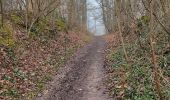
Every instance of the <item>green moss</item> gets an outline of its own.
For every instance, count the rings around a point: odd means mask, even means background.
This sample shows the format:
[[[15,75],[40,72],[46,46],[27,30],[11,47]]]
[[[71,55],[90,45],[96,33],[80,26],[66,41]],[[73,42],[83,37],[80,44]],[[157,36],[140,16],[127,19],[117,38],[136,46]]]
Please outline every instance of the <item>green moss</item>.
[[[66,24],[64,20],[60,18],[58,19],[57,19],[56,23],[57,29],[58,31],[62,31],[66,28]]]
[[[31,31],[29,35],[31,36],[29,37],[33,37],[36,38],[34,37],[42,38],[39,36],[43,36],[47,35],[43,33],[47,33],[45,30],[49,28],[48,25],[48,21],[46,19],[42,19],[38,21],[37,20],[37,24],[36,22],[31,29]]]
[[[0,28],[0,45],[10,46],[14,46],[15,45],[15,41],[13,37],[13,30],[11,25],[6,25],[8,24],[4,25],[4,27]]]
[[[18,24],[22,24],[22,18],[19,16],[13,14],[12,16],[11,14],[11,19],[14,23]]]
[[[149,16],[142,16],[141,19],[145,24],[148,24],[150,20]]]
[[[47,26],[48,22],[46,19],[42,19],[44,20],[39,21],[37,25],[37,29],[38,27],[42,32],[45,28],[49,28],[47,27],[48,25]]]

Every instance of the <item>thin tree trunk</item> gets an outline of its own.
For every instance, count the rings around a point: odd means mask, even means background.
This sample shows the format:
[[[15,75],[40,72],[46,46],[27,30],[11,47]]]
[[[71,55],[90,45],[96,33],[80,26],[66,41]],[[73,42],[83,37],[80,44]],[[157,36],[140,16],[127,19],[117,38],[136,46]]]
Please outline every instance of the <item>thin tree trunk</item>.
[[[151,14],[150,27],[150,36],[151,34],[150,38],[150,42],[152,54],[153,69],[154,75],[154,80],[156,87],[155,87],[159,96],[159,100],[163,100],[163,95],[162,97],[160,82],[159,76],[158,72],[159,74],[158,67],[156,57],[154,46],[154,44],[156,44],[154,40],[153,42],[154,32],[154,17],[153,13],[154,5],[154,0],[152,0],[150,4],[150,10],[151,8],[150,16]]]
[[[26,0],[26,10],[25,17],[26,21],[25,26],[26,24],[26,28],[27,36],[29,34],[28,31],[28,10],[29,12],[28,6],[29,8],[28,3],[29,3],[28,0]]]
[[[1,12],[1,27],[3,27],[4,23],[4,16],[3,9],[3,5],[2,0],[0,0],[0,4]]]
[[[117,22],[119,30],[119,34],[121,42],[123,49],[124,55],[127,62],[129,61],[128,58],[127,53],[125,47],[124,40],[122,35],[122,31],[121,20],[121,15],[120,11],[121,7],[121,4],[119,0],[116,0],[117,7],[118,5],[116,12],[117,10]]]

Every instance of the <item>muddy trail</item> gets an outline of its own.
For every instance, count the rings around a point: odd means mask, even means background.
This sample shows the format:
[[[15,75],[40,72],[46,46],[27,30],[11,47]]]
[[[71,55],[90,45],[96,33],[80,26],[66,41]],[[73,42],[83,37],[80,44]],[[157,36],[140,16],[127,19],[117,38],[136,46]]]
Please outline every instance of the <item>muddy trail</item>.
[[[65,67],[63,67],[58,71],[56,76],[54,77],[54,81],[49,84],[51,85],[48,85],[46,90],[44,91],[42,95],[35,99],[38,100],[110,100],[105,93],[105,88],[103,84],[103,80],[105,76],[105,72],[103,67],[104,61],[104,55],[105,41],[100,37],[96,37],[92,42],[78,51],[71,60],[67,63]]]

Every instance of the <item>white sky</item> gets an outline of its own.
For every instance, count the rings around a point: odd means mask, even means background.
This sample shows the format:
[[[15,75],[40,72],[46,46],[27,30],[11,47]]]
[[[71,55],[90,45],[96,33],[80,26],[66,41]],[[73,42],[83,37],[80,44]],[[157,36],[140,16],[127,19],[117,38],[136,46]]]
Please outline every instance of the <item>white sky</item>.
[[[89,10],[88,13],[88,25],[90,32],[94,33],[96,35],[101,35],[105,34],[105,28],[101,19],[102,19],[102,18],[101,14],[102,16],[101,12],[102,13],[101,9],[98,9],[94,10]],[[87,0],[88,2],[88,8],[99,8],[99,4],[94,0]],[[100,19],[97,19],[96,24],[97,22],[96,29],[96,33],[95,30],[95,21],[94,16],[97,16],[95,17]]]

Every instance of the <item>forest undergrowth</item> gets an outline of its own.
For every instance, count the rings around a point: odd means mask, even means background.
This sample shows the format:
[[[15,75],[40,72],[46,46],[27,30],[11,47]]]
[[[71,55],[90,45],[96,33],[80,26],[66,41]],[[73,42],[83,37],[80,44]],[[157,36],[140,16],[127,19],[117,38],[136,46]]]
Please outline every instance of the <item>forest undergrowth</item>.
[[[109,93],[110,96],[117,99],[128,100],[169,100],[170,98],[170,53],[168,48],[170,38],[167,34],[161,33],[155,35],[156,42],[154,44],[155,48],[156,62],[158,67],[156,73],[153,64],[153,58],[150,41],[149,40],[147,32],[140,37],[136,36],[136,34],[133,34],[124,38],[125,40],[125,47],[127,52],[128,58],[128,63],[126,60],[124,56],[124,52],[122,46],[120,43],[119,35],[117,34],[120,32],[116,32],[116,33],[109,35],[105,37],[107,41],[108,46],[106,51],[107,53],[105,64],[105,68],[107,69],[108,73],[108,79],[106,83],[108,87]],[[155,80],[155,73],[157,74],[158,80]],[[158,83],[160,87],[156,87]],[[160,97],[164,99],[159,99]],[[160,89],[158,92],[158,88]]]
[[[0,67],[1,65],[0,72],[0,100],[30,100],[43,90],[45,84],[52,80],[53,77],[56,73],[59,67],[63,66],[68,59],[74,54],[77,49],[81,47],[85,44],[90,40],[89,36],[87,34],[77,30],[70,31],[66,30],[66,25],[65,21],[61,18],[57,18],[55,21],[56,25],[52,26],[47,18],[43,19],[39,19],[32,27],[28,35],[25,29],[25,25],[23,17],[18,14],[20,13],[11,14],[11,17],[3,19],[5,20],[4,26],[0,28]]]
[[[118,98],[124,100],[170,100],[170,32],[169,24],[170,22],[170,18],[169,13],[170,5],[169,1],[165,0],[127,0],[129,1],[123,0],[110,0],[108,1],[100,0],[103,5],[103,12],[105,15],[105,24],[112,27],[108,27],[108,32],[111,34],[105,37],[108,42],[108,48],[107,50],[108,54],[106,57],[106,66],[104,66],[108,69],[109,75],[108,84],[108,88],[110,91],[110,95],[114,97],[114,98]],[[110,23],[111,20],[116,23]],[[107,7],[104,6],[107,3]]]

